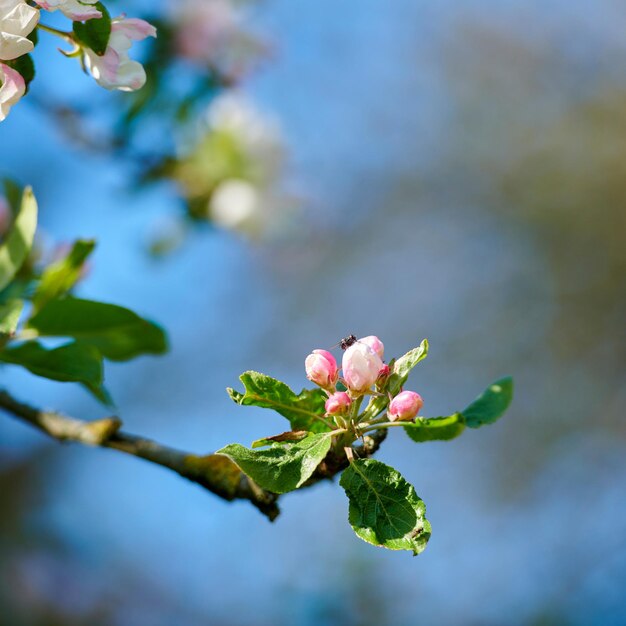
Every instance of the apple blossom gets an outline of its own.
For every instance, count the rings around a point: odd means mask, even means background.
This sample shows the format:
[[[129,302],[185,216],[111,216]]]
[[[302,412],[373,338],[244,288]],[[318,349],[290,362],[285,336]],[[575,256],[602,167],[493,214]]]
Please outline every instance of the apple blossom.
[[[423,405],[423,401],[420,395],[412,391],[402,391],[392,399],[389,406],[388,413],[389,421],[409,421],[415,418]]]
[[[218,185],[212,195],[209,204],[209,216],[217,225],[231,229],[238,229],[257,221],[260,217],[261,199],[259,189],[247,181],[239,179],[227,179]]]
[[[391,372],[389,365],[383,363],[383,366],[379,372],[379,374],[376,385],[379,386],[384,385],[388,377],[390,376]]]
[[[213,131],[230,135],[244,153],[248,160],[255,160],[254,167],[256,173],[255,177],[260,180],[269,180],[275,177],[282,166],[284,154],[284,148],[282,134],[277,122],[260,111],[241,93],[232,90],[214,99],[208,110],[207,116],[209,125]]]
[[[29,5],[23,0],[0,0],[0,60],[13,60],[33,50],[34,44],[27,37],[35,28],[39,20],[39,11]]]
[[[345,392],[341,391],[337,391],[328,398],[325,403],[325,407],[327,415],[340,415],[346,412],[352,401],[349,395]]]
[[[25,82],[22,76],[15,70],[4,64],[0,63],[0,122],[6,118],[12,106],[24,95],[26,88]]]
[[[343,355],[342,363],[343,377],[349,390],[355,393],[360,394],[367,392],[376,381],[384,364],[378,354],[367,345],[359,341],[346,349]]]
[[[101,18],[103,13],[94,6],[99,0],[34,0],[40,7],[48,11],[54,11],[59,10],[68,18],[75,21],[84,21],[96,18]]]
[[[244,3],[227,0],[172,0],[172,20],[175,25],[174,45],[178,54],[187,59],[216,69],[226,81],[235,81],[241,79],[252,69],[257,58],[267,53],[267,46],[261,39],[247,28],[247,11]]]
[[[372,349],[382,360],[384,357],[384,345],[380,339],[376,336],[372,335],[357,339],[362,343],[364,343]]]
[[[305,368],[308,379],[323,388],[330,389],[334,387],[338,379],[338,369],[336,361],[333,355],[326,350],[316,349],[305,359]]]
[[[146,81],[146,73],[141,63],[130,59],[128,53],[133,41],[139,41],[151,36],[156,38],[156,28],[142,19],[120,17],[112,20],[110,37],[106,51],[102,56],[97,55],[92,49],[84,48],[86,66],[97,82],[106,89],[126,91],[132,91],[142,88]]]

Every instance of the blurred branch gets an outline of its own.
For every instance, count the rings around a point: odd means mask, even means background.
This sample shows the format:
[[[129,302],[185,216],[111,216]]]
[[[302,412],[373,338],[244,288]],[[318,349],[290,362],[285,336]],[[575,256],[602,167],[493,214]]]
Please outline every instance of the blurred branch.
[[[217,454],[197,455],[175,449],[145,438],[120,431],[123,422],[115,416],[92,421],[87,421],[63,415],[57,412],[37,409],[18,401],[5,391],[0,390],[0,409],[29,424],[59,442],[74,442],[86,445],[114,449],[165,467],[194,482],[227,501],[240,499],[249,501],[272,521],[279,515],[278,495],[264,490],[245,474],[226,456]],[[329,480],[348,466],[346,455],[338,455],[331,452],[320,465],[314,474],[302,487],[309,487],[323,480]],[[380,430],[365,436],[360,444],[353,447],[356,458],[365,458],[374,454],[386,436],[387,430]]]
[[[115,449],[165,467],[196,483],[220,497],[229,501],[240,499],[248,500],[272,521],[279,513],[276,494],[262,490],[231,461],[222,455],[213,455],[199,456],[168,447],[151,440],[120,431],[122,423],[116,416],[90,422],[66,416],[56,412],[39,410],[16,400],[9,393],[0,390],[0,408],[61,442],[76,442],[81,444]]]

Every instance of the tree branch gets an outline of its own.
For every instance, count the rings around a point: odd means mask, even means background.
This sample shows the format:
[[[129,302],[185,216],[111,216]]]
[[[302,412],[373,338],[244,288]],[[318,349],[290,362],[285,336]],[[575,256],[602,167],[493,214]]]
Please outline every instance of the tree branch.
[[[120,431],[122,423],[116,416],[90,422],[63,415],[57,412],[39,410],[16,400],[8,392],[0,390],[0,408],[43,432],[52,438],[62,442],[76,442],[81,444],[114,449],[127,454],[141,458],[174,471],[183,477],[198,484],[218,496],[228,501],[240,499],[248,500],[272,521],[280,514],[277,502],[278,496],[262,489],[247,476],[226,456],[212,454],[201,456],[181,451],[158,443],[148,439]]]
[[[272,521],[279,515],[278,495],[264,490],[240,470],[236,464],[227,457],[219,454],[197,455],[175,449],[145,438],[120,431],[123,422],[115,416],[92,421],[87,421],[67,416],[57,412],[40,410],[18,401],[5,391],[0,389],[0,409],[36,428],[59,442],[74,442],[86,445],[113,449],[143,459],[171,470],[228,501],[239,500],[248,500]],[[323,480],[330,480],[348,466],[348,461],[344,453],[339,455],[331,451],[303,487],[309,487]],[[377,430],[363,437],[362,444],[353,446],[354,455],[358,458],[367,458],[375,453],[386,436],[387,430]]]

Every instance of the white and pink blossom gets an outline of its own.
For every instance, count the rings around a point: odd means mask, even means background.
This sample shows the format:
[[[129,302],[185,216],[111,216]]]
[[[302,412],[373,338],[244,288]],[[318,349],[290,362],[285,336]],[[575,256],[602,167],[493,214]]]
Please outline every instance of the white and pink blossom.
[[[96,18],[101,18],[103,13],[94,6],[99,0],[34,0],[40,7],[48,11],[53,11],[60,10],[65,16],[74,21],[84,21]]]
[[[146,83],[146,73],[141,63],[131,60],[128,54],[133,41],[139,41],[151,36],[156,38],[156,28],[142,19],[121,17],[112,20],[111,33],[107,48],[103,56],[99,56],[91,49],[85,49],[85,62],[88,69],[96,81],[103,87],[110,90],[133,91],[140,89]]]
[[[377,336],[371,335],[359,339],[360,342],[365,344],[370,347],[373,351],[377,353],[382,360],[384,357],[384,345],[380,339]]]
[[[391,400],[388,411],[388,416],[391,421],[411,421],[417,416],[423,405],[423,401],[421,397],[418,393],[411,391],[402,391]]]
[[[29,5],[23,0],[0,0],[0,60],[12,60],[32,51],[34,47],[34,43],[27,38],[36,26],[39,20],[39,11]]]
[[[316,349],[305,359],[305,367],[307,378],[324,389],[330,389],[334,387],[338,379],[338,370],[337,363],[333,355],[326,350]]]
[[[216,69],[228,80],[239,80],[251,71],[261,57],[267,55],[268,47],[264,41],[249,30],[247,23],[248,12],[245,3],[231,0],[172,0],[172,21],[175,27],[173,42],[177,53],[186,59]]]
[[[26,86],[23,77],[15,70],[4,64],[0,63],[0,122],[5,120],[10,110],[20,99],[25,94]]]
[[[347,386],[351,392],[358,394],[366,393],[375,383],[384,364],[379,355],[366,344],[359,341],[346,349],[344,353],[342,361],[343,377]]]

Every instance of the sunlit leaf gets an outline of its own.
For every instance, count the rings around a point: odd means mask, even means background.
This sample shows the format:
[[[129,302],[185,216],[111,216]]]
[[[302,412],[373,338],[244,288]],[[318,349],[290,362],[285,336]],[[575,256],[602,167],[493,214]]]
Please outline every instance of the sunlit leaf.
[[[398,381],[393,380],[395,387],[390,391],[394,392],[399,390],[403,383],[407,379],[409,374],[414,367],[427,356],[429,347],[427,339],[425,339],[421,342],[420,346],[409,351],[401,357],[396,360],[393,370],[393,374],[398,377]]]
[[[307,437],[310,433],[304,430],[300,430],[296,431],[289,431],[276,435],[259,439],[252,442],[251,447],[254,448],[263,447],[277,443],[291,443],[299,441]]]
[[[405,431],[411,439],[417,442],[433,441],[438,440],[450,440],[459,436],[465,430],[465,421],[462,414],[456,413],[450,416],[442,417],[424,418],[418,417],[414,423],[407,423],[404,427]]]
[[[357,536],[371,544],[393,550],[411,550],[415,556],[424,550],[431,534],[431,526],[425,516],[425,504],[417,495],[413,487],[394,469],[376,460],[367,459],[353,461],[343,473],[340,482],[349,499],[349,522]]]
[[[106,403],[111,403],[108,395],[102,387],[103,377],[103,370],[102,357],[99,351],[91,346],[77,342],[73,342],[57,348],[49,349],[34,341],[28,341],[15,346],[7,347],[0,351],[0,361],[24,367],[33,374],[56,381],[81,383],[100,400]]]
[[[69,292],[81,276],[85,262],[95,247],[95,240],[78,240],[73,245],[72,249],[65,257],[49,265],[45,270],[42,275],[33,297],[34,308],[39,309],[50,300],[57,298]]]
[[[49,302],[27,322],[27,327],[42,336],[72,337],[96,347],[106,358],[116,361],[124,361],[143,354],[161,354],[167,350],[167,343],[164,331],[157,325],[140,317],[128,309],[115,305],[68,297]]]
[[[324,432],[330,429],[323,418],[325,411],[324,407],[326,396],[320,389],[309,390],[305,389],[299,394],[295,394],[286,384],[271,377],[254,371],[247,371],[240,376],[240,380],[244,384],[245,390],[243,394],[231,388],[226,389],[230,396],[235,402],[241,405],[249,405],[272,409],[288,419],[293,430],[306,430],[312,432]]]
[[[37,204],[31,188],[26,188],[23,194],[20,209],[6,238],[0,246],[0,290],[4,289],[15,276],[27,258],[32,246],[37,223]]]
[[[492,423],[502,416],[511,403],[513,395],[513,379],[510,377],[505,377],[493,383],[465,409],[462,412],[463,416],[468,427],[477,428],[483,425]]]
[[[12,179],[4,176],[1,180],[0,191],[7,201],[14,215],[16,215],[19,211],[24,190],[22,186]]]
[[[296,443],[274,444],[267,448],[248,449],[238,444],[230,444],[217,452],[226,455],[230,458],[249,476],[262,488],[275,493],[284,493],[298,488],[311,476],[330,449],[332,433],[321,433],[310,435]]]
[[[105,53],[111,34],[111,20],[109,12],[101,2],[96,2],[95,7],[102,13],[102,17],[88,20],[84,22],[73,21],[73,28],[74,34],[78,41],[94,51],[97,55],[101,56]]]
[[[24,304],[23,300],[15,299],[0,305],[0,335],[10,335],[14,333],[17,327]]]

